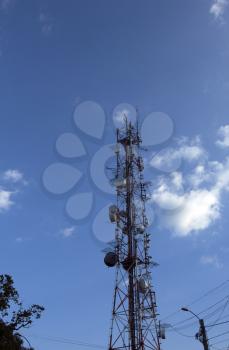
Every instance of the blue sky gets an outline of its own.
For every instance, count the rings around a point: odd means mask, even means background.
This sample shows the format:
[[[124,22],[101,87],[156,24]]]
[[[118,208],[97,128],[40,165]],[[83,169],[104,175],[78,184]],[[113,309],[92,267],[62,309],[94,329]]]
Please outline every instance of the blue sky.
[[[114,107],[132,108],[122,103],[138,106],[140,125],[147,116],[155,117],[154,112],[163,112],[173,120],[174,128],[165,139],[150,147],[146,155],[146,177],[153,181],[150,215],[155,217],[152,226],[152,255],[160,265],[153,274],[159,309],[162,319],[183,305],[188,304],[228,278],[228,220],[229,198],[228,187],[229,89],[229,7],[227,0],[172,0],[117,1],[109,0],[56,1],[1,0],[0,21],[0,160],[0,211],[1,273],[11,273],[25,303],[41,303],[47,308],[44,317],[25,333],[37,350],[77,349],[82,346],[53,342],[44,338],[57,337],[106,345],[109,331],[114,272],[105,268],[101,251],[105,245],[96,239],[92,227],[99,210],[112,201],[112,196],[102,191],[96,186],[90,173],[90,162],[101,147],[114,142],[115,135],[112,119]],[[60,196],[50,194],[45,188],[42,178],[45,169],[57,161],[79,169],[84,174],[78,183]],[[70,218],[65,209],[66,200],[77,192],[93,194],[94,201],[88,218],[80,220]],[[56,140],[65,133],[74,133],[84,145],[85,155],[80,158],[64,159],[55,148]],[[82,132],[84,116],[79,116],[79,109],[86,101],[94,101],[103,109],[90,116],[90,131],[98,132],[104,117],[106,121],[103,135],[97,139]],[[194,347],[201,349],[201,345],[194,339],[183,337],[169,330],[163,349],[177,348],[190,350]],[[198,312],[228,294],[226,287],[193,306],[193,311]],[[165,320],[173,325],[187,316],[179,313]],[[157,136],[157,125],[152,125],[145,136],[153,138]],[[166,172],[166,156],[173,159],[170,171]],[[193,325],[185,334],[194,335],[198,325]],[[87,212],[86,204],[82,199],[78,209]],[[162,159],[154,153],[164,149]],[[100,172],[93,176],[99,181]],[[62,167],[62,175],[68,177]],[[193,215],[190,220],[190,207]]]

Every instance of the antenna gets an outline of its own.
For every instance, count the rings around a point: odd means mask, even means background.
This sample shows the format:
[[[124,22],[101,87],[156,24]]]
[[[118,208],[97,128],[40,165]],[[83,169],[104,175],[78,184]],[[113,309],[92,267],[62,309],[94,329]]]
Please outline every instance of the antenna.
[[[117,147],[115,148],[116,160],[116,165],[114,170],[115,177],[112,182],[116,189],[116,204],[109,207],[109,216],[111,223],[115,225],[115,242],[112,248],[107,251],[104,260],[105,265],[110,268],[115,267],[116,272],[111,325],[108,350],[144,350],[149,349],[156,350],[160,350],[160,339],[165,339],[164,330],[157,321],[157,313],[155,292],[153,290],[150,267],[158,265],[152,259],[149,253],[150,243],[150,235],[148,232],[148,220],[146,214],[146,202],[149,198],[147,194],[148,187],[148,183],[144,181],[143,173],[144,169],[143,159],[140,154],[140,149],[141,139],[138,128],[125,120],[125,124],[123,128],[117,129]],[[119,152],[122,147],[125,152]]]

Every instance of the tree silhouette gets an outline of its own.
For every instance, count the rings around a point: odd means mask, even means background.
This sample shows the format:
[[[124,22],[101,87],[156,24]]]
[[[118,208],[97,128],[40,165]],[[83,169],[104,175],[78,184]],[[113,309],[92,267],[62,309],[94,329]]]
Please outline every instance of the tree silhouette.
[[[44,307],[34,304],[27,309],[23,308],[22,302],[20,300],[18,292],[15,288],[13,278],[9,275],[0,275],[0,350],[33,350],[31,347],[27,348],[23,346],[23,336],[21,336],[19,332],[21,329],[30,327],[34,319],[39,319],[41,315],[44,310]]]

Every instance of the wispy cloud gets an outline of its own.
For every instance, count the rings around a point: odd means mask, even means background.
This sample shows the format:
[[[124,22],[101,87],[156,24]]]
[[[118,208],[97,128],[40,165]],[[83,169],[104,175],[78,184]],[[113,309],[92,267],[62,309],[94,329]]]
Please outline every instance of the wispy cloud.
[[[10,191],[5,190],[0,188],[0,213],[4,211],[5,211],[9,210],[14,203],[12,199],[12,197],[14,193]]]
[[[20,236],[16,238],[15,241],[17,244],[21,244],[27,242],[29,242],[31,239],[31,237],[23,237],[25,236],[22,237]]]
[[[222,148],[229,148],[229,125],[224,125],[226,126],[221,126],[218,130],[218,140],[216,141],[216,145]]]
[[[227,6],[228,6],[229,2],[228,0],[213,0],[212,4],[210,8],[210,14],[213,15],[216,20],[222,20],[224,14]]]
[[[0,213],[9,210],[15,203],[14,199],[13,197],[19,192],[20,192],[22,186],[26,185],[27,183],[22,172],[16,169],[8,169],[8,170],[1,172],[0,173]]]
[[[172,148],[167,148],[156,154],[151,157],[150,164],[151,166],[160,170],[166,171],[170,171],[180,166],[181,161],[186,161],[191,163],[205,157],[206,156],[206,152],[202,146],[201,143],[200,137],[196,137],[191,139],[184,137],[176,141],[177,145]]]
[[[223,265],[219,260],[218,256],[216,254],[214,255],[203,255],[200,259],[201,264],[206,265],[211,265],[218,269],[223,267]]]
[[[209,160],[206,152],[201,145],[195,147],[200,147],[199,155],[194,163],[184,172],[176,171],[167,176],[165,175],[160,176],[154,184],[152,192],[152,203],[157,204],[160,209],[161,224],[172,231],[174,235],[182,237],[205,230],[218,219],[221,217],[222,199],[224,193],[229,191],[229,157],[222,162],[214,161]],[[188,147],[189,141],[186,139],[186,145],[182,144],[181,148]],[[181,153],[175,148],[175,156],[179,153],[183,156],[183,150]],[[171,149],[168,154],[173,154]]]
[[[41,30],[44,35],[48,35],[52,32],[53,28],[53,22],[51,18],[46,14],[43,12],[41,12],[38,19],[41,26]]]
[[[23,181],[24,177],[23,173],[16,169],[10,169],[6,171],[5,171],[3,175],[3,179],[7,181],[11,181],[11,182],[15,183]]]
[[[75,226],[70,226],[72,227],[67,227],[61,230],[61,234],[64,238],[68,238],[72,236],[75,232]]]

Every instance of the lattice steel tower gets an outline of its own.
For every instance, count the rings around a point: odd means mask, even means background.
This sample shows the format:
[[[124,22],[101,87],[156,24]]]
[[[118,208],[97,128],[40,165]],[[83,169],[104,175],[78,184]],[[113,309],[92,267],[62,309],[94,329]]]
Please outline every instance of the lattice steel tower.
[[[150,243],[150,235],[147,230],[148,224],[146,213],[146,202],[149,198],[147,194],[149,183],[144,181],[143,173],[144,167],[143,160],[141,156],[141,138],[138,129],[126,120],[125,125],[122,129],[117,129],[117,143],[115,148],[116,160],[116,165],[112,182],[116,189],[116,204],[109,207],[109,213],[110,221],[115,224],[115,239],[114,250],[107,253],[104,259],[105,264],[109,267],[116,267],[116,273],[111,327],[108,350],[145,350],[149,349],[160,350],[160,339],[164,337],[164,332],[157,321],[156,300],[152,285],[151,273],[150,269],[154,264],[149,253]]]

